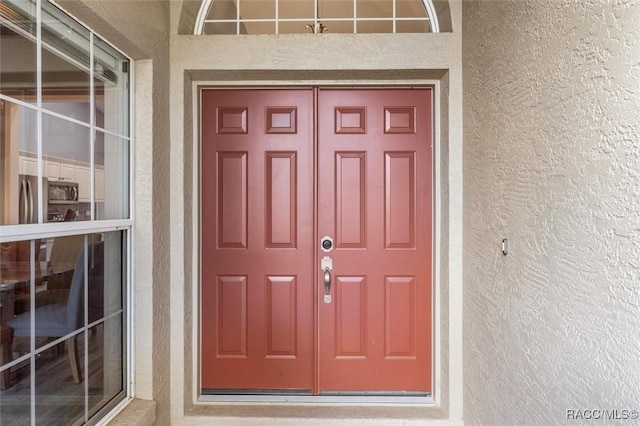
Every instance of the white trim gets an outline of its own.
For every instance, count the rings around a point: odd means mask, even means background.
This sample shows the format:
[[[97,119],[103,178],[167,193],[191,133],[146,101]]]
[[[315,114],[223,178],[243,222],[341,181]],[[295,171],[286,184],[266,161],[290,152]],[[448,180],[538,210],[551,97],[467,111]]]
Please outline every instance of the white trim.
[[[61,222],[42,224],[8,225],[1,227],[2,231],[0,238],[0,243],[28,240],[32,239],[53,238],[63,236],[126,230],[130,230],[134,222],[130,219],[118,219],[116,220],[86,221],[66,222]]]
[[[193,34],[197,35],[201,35],[204,28],[204,22],[207,17],[209,13],[209,9],[211,9],[211,3],[213,3],[213,0],[202,0],[202,3],[200,5],[200,10],[198,10],[198,14],[196,17],[196,24],[193,30]]]
[[[100,426],[107,425],[121,412],[132,402],[134,398],[130,396],[126,396],[125,399],[120,402],[101,419],[97,423],[96,421],[96,426]]]
[[[29,338],[30,342],[30,402],[31,424],[35,426],[35,415],[36,393],[35,389],[36,383],[36,367],[35,363],[36,359],[35,328],[35,296],[30,296],[30,334]],[[30,241],[30,291],[31,295],[35,295],[35,241]]]
[[[397,13],[396,7],[397,8],[396,0],[392,0],[392,9],[393,27],[393,33],[396,33],[397,27],[396,29],[397,15],[396,17]]]
[[[391,18],[371,18],[364,17],[360,18],[323,18],[321,22],[341,22],[364,21],[376,21],[374,22],[382,21],[389,22],[394,20],[399,21],[421,21],[428,22],[431,20],[427,17],[421,18],[409,18],[405,17]],[[241,19],[240,22],[264,22],[269,23],[274,22],[274,19],[264,18],[254,18],[250,19]],[[237,19],[207,19],[204,23],[235,23]],[[305,22],[305,19],[289,18],[281,18],[279,22]]]
[[[127,338],[126,337],[127,349],[126,354],[128,359],[126,383],[125,390],[128,397],[135,397],[135,354],[134,299],[134,286],[136,249],[133,226],[127,231],[127,247],[129,251],[127,258],[127,277],[129,284],[126,289],[126,299],[125,314]],[[130,59],[129,64],[129,130],[130,134],[129,147],[129,202],[128,209],[130,222],[135,224],[135,185],[134,181],[135,175],[135,144],[133,143],[135,134],[135,110],[136,106],[135,97],[135,87],[136,63]]]
[[[434,6],[432,0],[422,0],[425,7],[431,23],[431,33],[439,33],[440,31],[438,17]]]
[[[432,321],[433,327],[432,344],[433,366],[433,379],[434,390],[432,394],[437,406],[441,404],[442,373],[442,361],[441,350],[442,332],[440,296],[441,292],[441,277],[440,264],[442,255],[441,232],[442,202],[441,155],[441,131],[440,120],[442,112],[440,103],[441,89],[441,84],[438,79],[433,85],[432,111],[433,121],[433,141],[434,147],[432,151],[433,177],[433,213],[432,218],[433,240],[433,284],[432,292],[433,304]]]
[[[367,406],[373,404],[380,405],[387,404],[395,406],[420,404],[426,407],[439,407],[441,403],[442,374],[441,345],[442,337],[440,316],[442,312],[440,301],[441,272],[439,263],[441,259],[441,228],[440,217],[442,180],[440,175],[441,149],[440,102],[441,88],[440,79],[416,79],[414,80],[362,80],[355,82],[351,80],[301,80],[225,81],[192,81],[192,123],[193,127],[192,156],[193,160],[192,181],[193,192],[191,205],[192,225],[192,321],[192,393],[194,405],[205,405],[240,402],[257,403],[275,403],[280,402],[295,403],[328,404],[333,403],[362,405]],[[200,309],[201,291],[200,243],[201,159],[200,146],[201,136],[200,119],[201,89],[208,87],[235,89],[267,87],[271,88],[308,86],[356,88],[387,87],[391,88],[414,87],[432,87],[432,105],[433,135],[432,165],[433,205],[432,224],[433,252],[432,323],[432,356],[431,395],[427,397],[395,396],[289,396],[267,395],[201,395],[200,370],[201,314]]]
[[[38,219],[35,221],[40,224],[47,220],[43,216],[43,208],[44,206],[42,201],[44,190],[42,183],[42,178],[44,174],[43,147],[43,131],[42,126],[43,122],[42,103],[42,87],[43,83],[42,78],[43,68],[42,51],[43,47],[42,42],[42,0],[37,0],[35,4],[37,8],[36,13],[36,92],[36,103],[37,107],[36,116],[36,144],[38,177],[37,182],[39,196],[37,201],[38,207]],[[33,220],[32,216],[29,220]]]
[[[88,261],[89,257],[88,242],[88,238],[86,234],[84,237],[84,247],[83,251],[84,255],[84,269],[83,297],[84,313],[83,327],[80,329],[83,335],[84,345],[85,350],[83,351],[84,385],[84,399],[85,403],[84,416],[84,422],[86,423],[88,419],[89,389],[89,380],[87,379],[89,368],[88,350],[89,346],[88,334],[89,330],[88,323],[89,301],[89,291],[88,287],[89,279],[89,268]],[[103,357],[104,355],[104,346],[103,348]]]
[[[241,22],[276,22],[276,34],[278,34],[278,21],[306,21],[302,18],[298,19],[279,19],[276,12],[276,20],[263,20],[241,19],[239,15],[240,7],[239,8],[240,0],[238,0],[237,13],[237,18],[234,20],[208,20],[207,17],[214,0],[203,0],[196,18],[193,35],[203,35],[204,26],[206,23],[225,22],[237,22],[237,28],[236,34],[240,34],[239,27]],[[393,10],[394,18],[357,18],[356,7],[356,1],[354,0],[354,18],[323,18],[322,21],[353,21],[354,25],[354,33],[356,33],[356,22],[361,21],[382,21],[393,20],[393,31],[395,34],[395,24],[396,20],[426,20],[430,21],[430,25],[431,33],[439,33],[440,29],[437,14],[434,6],[432,0],[422,0],[427,13],[428,19],[422,18],[395,18],[395,0],[393,0],[394,5]],[[318,30],[318,0],[315,0],[314,19],[314,28],[317,33]]]
[[[97,133],[95,127],[95,107],[94,60],[94,35],[92,31],[89,34],[90,45],[89,49],[90,53],[90,94],[90,121],[91,131],[89,140],[90,146],[90,157],[89,161],[90,175],[90,220],[96,220],[95,203],[95,151],[96,135]]]
[[[192,270],[193,281],[192,284],[192,317],[194,322],[192,325],[192,370],[193,375],[192,380],[192,401],[197,401],[200,395],[201,386],[200,375],[201,332],[200,328],[201,322],[201,312],[200,307],[201,293],[200,289],[201,275],[200,261],[201,243],[200,239],[201,231],[200,216],[199,212],[201,201],[201,190],[200,186],[201,178],[201,155],[200,150],[201,132],[200,117],[201,93],[200,86],[196,81],[192,85],[193,136],[192,147],[193,168],[192,177],[192,239],[193,243]]]
[[[357,14],[357,4],[356,0],[353,0],[353,33],[356,34],[357,34],[358,29],[357,28],[357,21],[358,23]],[[325,19],[323,18],[324,21],[328,21],[328,19]]]

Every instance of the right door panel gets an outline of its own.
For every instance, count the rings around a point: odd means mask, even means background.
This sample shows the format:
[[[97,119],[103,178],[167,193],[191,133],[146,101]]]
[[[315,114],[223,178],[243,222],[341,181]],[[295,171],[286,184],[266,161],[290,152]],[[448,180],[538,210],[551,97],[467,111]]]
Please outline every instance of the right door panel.
[[[320,251],[320,256],[332,257],[331,286],[331,303],[324,303],[324,276],[318,261],[319,281],[319,393],[384,393],[407,392],[426,393],[431,391],[432,269],[432,90],[420,89],[341,90],[319,90],[318,102],[318,241],[325,236],[333,237],[334,249],[327,253]]]

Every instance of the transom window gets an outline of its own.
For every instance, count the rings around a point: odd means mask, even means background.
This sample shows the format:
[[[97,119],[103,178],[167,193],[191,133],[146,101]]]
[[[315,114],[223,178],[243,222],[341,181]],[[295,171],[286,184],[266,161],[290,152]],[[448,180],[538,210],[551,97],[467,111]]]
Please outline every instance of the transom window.
[[[308,33],[418,33],[439,32],[435,11],[431,0],[203,0],[194,31],[195,35],[206,34],[285,34]]]

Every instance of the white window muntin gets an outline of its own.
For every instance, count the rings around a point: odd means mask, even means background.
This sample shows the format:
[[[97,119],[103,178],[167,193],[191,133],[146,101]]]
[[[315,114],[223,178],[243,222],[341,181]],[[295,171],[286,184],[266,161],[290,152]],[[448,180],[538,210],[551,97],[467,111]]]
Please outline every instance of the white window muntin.
[[[400,17],[396,16],[396,0],[393,0],[393,16],[385,18],[361,18],[357,17],[357,4],[356,0],[352,0],[354,9],[353,18],[320,18],[318,15],[318,7],[320,0],[314,0],[314,18],[279,18],[279,0],[275,0],[275,19],[244,19],[240,17],[240,7],[237,7],[235,19],[206,19],[215,0],[203,0],[198,14],[196,20],[194,31],[194,35],[200,35],[204,34],[204,28],[207,23],[236,23],[236,34],[240,34],[241,23],[246,22],[275,23],[275,34],[279,34],[279,22],[301,22],[309,19],[312,23],[314,32],[319,32],[320,24],[326,22],[353,22],[353,32],[357,34],[357,23],[370,21],[383,22],[392,22],[393,28],[393,33],[396,33],[396,22],[401,21],[414,21],[429,22],[430,32],[435,33],[439,32],[439,25],[436,12],[432,0],[421,0],[426,10],[427,18],[413,17]],[[238,6],[242,0],[237,0]]]

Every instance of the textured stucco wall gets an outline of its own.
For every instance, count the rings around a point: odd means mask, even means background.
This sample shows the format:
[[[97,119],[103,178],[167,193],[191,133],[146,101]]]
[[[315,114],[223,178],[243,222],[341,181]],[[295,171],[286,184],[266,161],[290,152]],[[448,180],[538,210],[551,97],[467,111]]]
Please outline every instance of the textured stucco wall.
[[[135,199],[132,211],[135,220],[134,239],[134,265],[135,393],[138,398],[156,400],[158,424],[167,424],[170,410],[169,400],[170,368],[169,349],[170,345],[169,300],[169,220],[170,206],[168,202],[169,190],[169,2],[153,0],[60,0],[60,5],[95,31],[138,62],[135,77],[134,165],[135,169],[134,182]]]
[[[640,1],[580,1],[465,1],[463,9],[463,50],[465,142],[464,301],[464,423],[493,425],[577,423],[566,420],[566,409],[640,409]],[[501,238],[509,238],[511,251],[507,257],[500,253]]]

